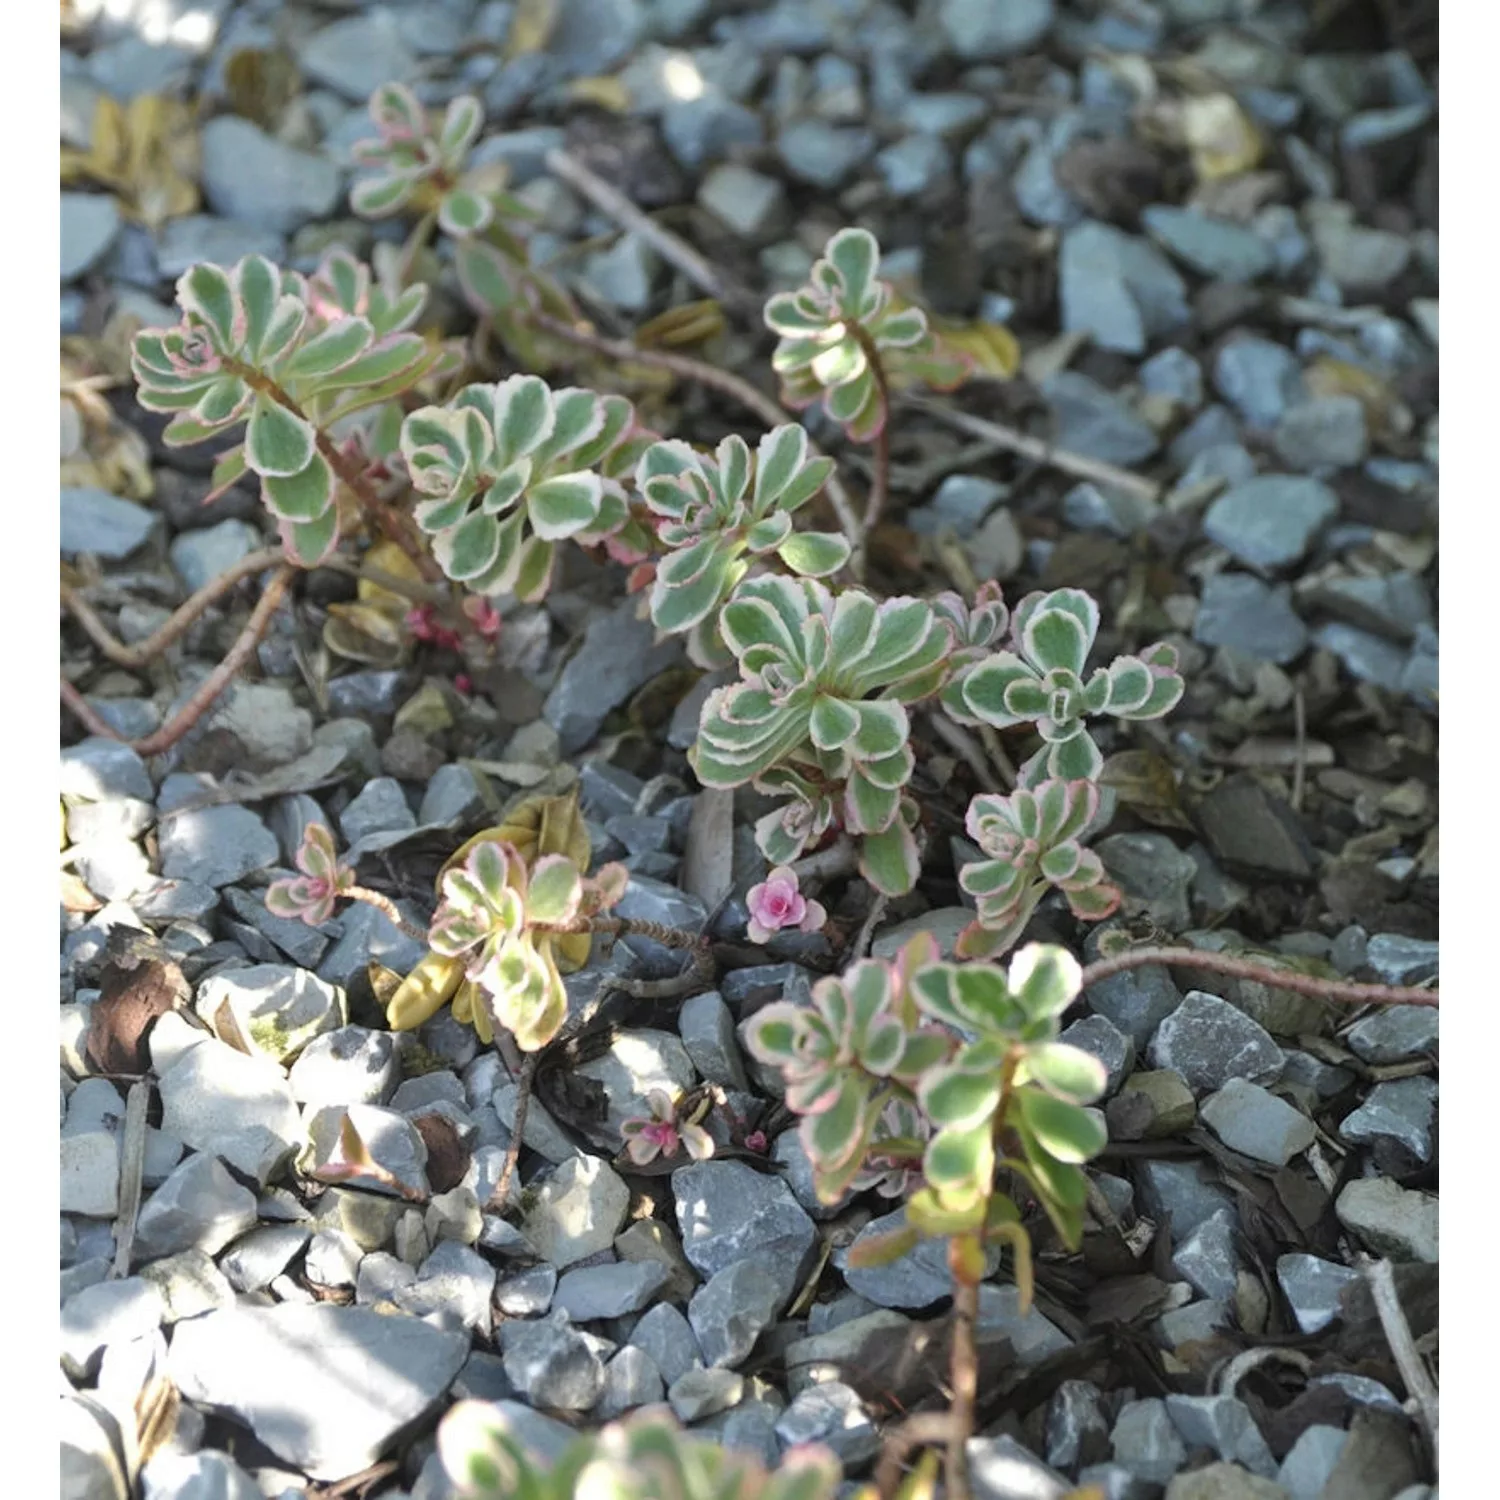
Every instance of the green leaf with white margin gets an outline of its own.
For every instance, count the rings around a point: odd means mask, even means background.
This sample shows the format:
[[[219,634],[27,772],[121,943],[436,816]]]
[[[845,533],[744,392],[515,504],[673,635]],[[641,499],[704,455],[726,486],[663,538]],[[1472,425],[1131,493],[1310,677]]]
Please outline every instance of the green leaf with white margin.
[[[736,434],[730,434],[724,438],[718,446],[715,456],[719,471],[719,488],[723,498],[732,503],[737,502],[743,495],[750,482],[751,457],[748,445]]]
[[[850,1160],[851,1154],[858,1153],[863,1143],[865,1110],[870,1086],[863,1079],[855,1075],[846,1078],[830,1107],[812,1116],[804,1138],[809,1155],[816,1164],[826,1170],[833,1170]]]
[[[311,568],[320,564],[331,554],[338,540],[338,513],[336,507],[331,506],[320,516],[308,522],[281,521],[279,529],[282,540],[290,558],[304,568]]]
[[[262,478],[262,497],[269,510],[280,519],[295,522],[310,522],[320,517],[333,505],[335,489],[334,476],[330,467],[320,454],[314,453],[313,458],[305,468],[296,474],[288,476],[267,475]]]
[[[821,332],[826,326],[826,320],[801,306],[795,293],[781,292],[772,296],[766,303],[763,316],[768,328],[785,338],[796,338]]]
[[[434,556],[447,576],[458,583],[477,579],[493,566],[498,554],[500,544],[499,531],[494,518],[477,511],[468,515],[456,525],[438,532],[433,541]]]
[[[374,339],[374,330],[370,322],[360,316],[340,320],[312,337],[295,351],[286,362],[281,373],[286,381],[315,381],[346,366],[365,352]]]
[[[1017,1082],[1033,1081],[1046,1092],[1058,1098],[1081,1105],[1093,1103],[1105,1090],[1108,1081],[1106,1068],[1097,1058],[1081,1049],[1062,1042],[1044,1042],[1030,1045],[1017,1072]]]
[[[557,540],[569,537],[586,528],[598,517],[604,484],[597,474],[581,472],[555,476],[532,485],[527,492],[527,507],[532,526],[537,536],[545,540]]]
[[[1076,958],[1064,948],[1056,945],[1032,943],[1015,955],[1008,970],[1008,987],[1029,1019],[1035,1021],[1059,1015],[1075,1000],[1082,988],[1082,970]]]
[[[830,752],[842,749],[860,728],[860,717],[855,707],[838,699],[820,695],[814,702],[809,722],[809,731],[813,744],[820,750]]]
[[[907,714],[900,704],[887,701],[860,702],[854,706],[860,724],[852,743],[848,744],[849,753],[860,760],[880,760],[896,755],[909,737],[910,729]]]
[[[270,475],[287,476],[297,474],[307,466],[316,450],[313,425],[259,392],[251,407],[245,442],[247,460],[250,467],[263,477]]]
[[[660,630],[676,633],[689,629],[708,616],[745,573],[747,565],[725,549],[715,549],[708,563],[696,576],[683,583],[667,583],[658,572],[651,598],[651,618]]]
[[[942,1197],[966,1196],[969,1191],[980,1197],[985,1195],[993,1179],[995,1155],[990,1121],[987,1115],[970,1129],[942,1129],[928,1143],[923,1162],[923,1172],[928,1184]]]
[[[1103,769],[1103,757],[1089,734],[1080,726],[1076,732],[1066,740],[1053,743],[1047,752],[1047,768],[1050,775],[1065,781],[1092,781],[1097,779]]]
[[[1001,652],[983,661],[964,677],[962,691],[963,700],[969,711],[985,722],[1000,729],[1023,721],[1006,707],[1006,692],[1013,682],[1035,682],[1035,671],[1010,652]]]
[[[910,893],[921,870],[915,838],[902,817],[898,816],[884,832],[863,835],[859,850],[859,870],[861,875],[882,894],[892,898]]]
[[[745,533],[745,545],[753,553],[760,554],[780,547],[792,533],[792,517],[783,511],[774,511],[763,519],[752,524]]]
[[[530,875],[526,900],[526,914],[528,921],[550,926],[566,925],[576,917],[582,897],[582,878],[572,861],[561,855],[547,855],[537,862]]]
[[[241,260],[231,275],[231,282],[243,322],[242,348],[252,363],[259,361],[262,342],[271,324],[280,297],[281,277],[275,266],[263,257],[249,254]]]
[[[807,433],[798,424],[783,424],[774,428],[760,439],[757,449],[753,503],[756,514],[761,514],[778,502],[803,465],[807,449]]]
[[[229,276],[219,266],[201,263],[192,267],[179,278],[176,289],[178,303],[186,313],[194,314],[217,335],[220,347],[227,350],[234,347],[235,299]]]
[[[973,1129],[990,1118],[1000,1101],[999,1074],[993,1070],[977,1071],[958,1066],[933,1069],[918,1085],[918,1098],[931,1121],[940,1128],[959,1130]]]
[[[532,534],[521,543],[517,564],[514,591],[517,599],[524,603],[534,603],[544,597],[550,584],[556,553],[555,543]]]
[[[863,775],[861,766],[857,762],[850,770],[845,791],[846,819],[851,831],[871,835],[883,832],[891,826],[899,808],[901,795],[899,788],[883,787]]]
[[[1056,1160],[1068,1164],[1080,1164],[1097,1155],[1107,1145],[1107,1131],[1102,1121],[1079,1106],[1033,1088],[1019,1090],[1016,1097],[1023,1118],[1041,1147]]]
[[[823,386],[836,388],[857,381],[868,373],[867,356],[859,344],[851,337],[844,337],[815,357],[811,365],[812,373]]]
[[[456,165],[472,145],[483,125],[483,109],[479,100],[471,94],[454,97],[448,105],[438,143],[443,156]]]
[[[825,257],[838,271],[843,284],[842,307],[853,318],[864,318],[872,309],[873,289],[880,256],[879,244],[869,231],[858,228],[844,228],[834,235],[825,246]]]
[[[847,562],[851,552],[850,544],[842,535],[830,533],[800,532],[789,537],[777,550],[778,556],[787,567],[799,575],[823,578],[838,572]]]
[[[533,375],[515,375],[499,383],[493,390],[493,414],[494,430],[501,461],[507,464],[535,449],[549,437],[554,427],[555,417],[551,393],[545,382]]]
[[[395,213],[408,201],[415,187],[414,181],[409,177],[380,174],[363,178],[350,188],[350,207],[358,216],[368,218],[383,218]]]

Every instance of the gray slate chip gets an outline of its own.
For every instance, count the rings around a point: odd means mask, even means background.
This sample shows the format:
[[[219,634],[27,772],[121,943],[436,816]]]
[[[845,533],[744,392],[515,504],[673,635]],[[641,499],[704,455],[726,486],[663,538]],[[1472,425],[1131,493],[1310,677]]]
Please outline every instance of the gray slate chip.
[[[235,115],[220,115],[204,126],[201,137],[202,175],[205,196],[216,213],[285,233],[293,232],[307,222],[331,216],[338,204],[341,187],[341,171],[323,155],[301,151],[269,136],[251,122]]]
[[[279,857],[277,840],[257,815],[244,806],[228,804],[189,810],[162,817],[157,832],[164,876],[218,888],[242,879],[246,875],[275,865]]]
[[[1248,565],[1268,571],[1293,565],[1303,558],[1320,530],[1338,514],[1338,498],[1327,485],[1314,478],[1282,475],[1260,475],[1235,485],[1211,504],[1203,519],[1204,535]]]
[[[1204,645],[1229,647],[1261,660],[1284,665],[1296,660],[1307,648],[1310,633],[1292,606],[1290,585],[1272,586],[1249,574],[1219,572],[1206,581],[1193,629],[1194,639]]]
[[[470,1353],[468,1336],[435,1328],[415,1318],[382,1315],[366,1308],[285,1303],[272,1307],[235,1306],[180,1323],[175,1327],[167,1371],[186,1399],[233,1414],[283,1460],[319,1479],[337,1480],[377,1462],[397,1436],[433,1411]]]
[[[108,561],[127,557],[145,543],[157,523],[157,515],[147,508],[94,487],[63,487],[60,492],[60,553],[70,557],[87,552]]]
[[[1154,1068],[1170,1069],[1180,1074],[1196,1091],[1219,1089],[1232,1078],[1244,1078],[1253,1082],[1272,1083],[1279,1077],[1286,1055],[1263,1027],[1227,1001],[1196,989],[1186,995],[1181,1005],[1159,1025],[1149,1047],[1149,1060]]]

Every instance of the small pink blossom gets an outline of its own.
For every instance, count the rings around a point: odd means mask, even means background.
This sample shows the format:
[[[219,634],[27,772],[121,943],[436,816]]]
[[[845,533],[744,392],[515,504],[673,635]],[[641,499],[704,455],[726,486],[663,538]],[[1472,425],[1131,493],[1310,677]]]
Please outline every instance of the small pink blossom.
[[[463,696],[472,696],[474,689],[474,685],[470,676],[464,672],[455,675],[453,682],[455,690]]]
[[[806,900],[799,892],[797,875],[790,867],[781,866],[771,870],[765,882],[751,888],[747,897],[747,904],[751,915],[747,930],[751,941],[760,944],[768,942],[774,933],[784,928],[793,927],[805,932],[818,931],[827,920],[826,910],[819,902]]]
[[[700,1125],[678,1121],[677,1102],[662,1089],[651,1089],[648,1095],[649,1116],[626,1119],[622,1124],[621,1132],[626,1142],[626,1151],[633,1164],[644,1166],[659,1156],[670,1160],[682,1145],[694,1160],[705,1160],[712,1157],[715,1149],[713,1139]]]
[[[498,637],[501,627],[501,616],[490,600],[481,596],[474,595],[466,598],[463,603],[463,611],[481,637],[493,641]]]
[[[760,1154],[766,1153],[770,1146],[765,1132],[757,1129],[745,1136],[744,1145],[747,1150]]]

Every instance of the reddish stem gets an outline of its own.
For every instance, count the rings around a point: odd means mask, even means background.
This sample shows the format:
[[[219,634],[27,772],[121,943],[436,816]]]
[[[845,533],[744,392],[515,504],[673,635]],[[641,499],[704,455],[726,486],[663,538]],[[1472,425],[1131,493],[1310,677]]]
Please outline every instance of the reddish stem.
[[[1144,948],[1097,961],[1082,969],[1082,982],[1085,987],[1127,970],[1154,965],[1196,969],[1225,976],[1246,979],[1307,996],[1357,1004],[1400,1004],[1439,1007],[1438,990],[1324,979],[1283,970],[1250,959],[1187,948]]]
[[[88,635],[110,660],[123,667],[132,669],[143,665],[161,653],[184,633],[198,616],[244,578],[274,567],[285,560],[283,550],[276,548],[253,552],[205,584],[184,601],[164,623],[146,639],[134,645],[126,645],[114,636],[79,591],[65,582],[61,584],[61,599]]]
[[[136,741],[124,741],[142,757],[163,753],[183,737],[227,687],[262,639],[296,570],[293,564],[284,563],[272,577],[245,626],[228,653],[172,719],[152,734]],[[93,734],[118,740],[122,738],[91,709],[73,685],[61,679],[61,700]]]

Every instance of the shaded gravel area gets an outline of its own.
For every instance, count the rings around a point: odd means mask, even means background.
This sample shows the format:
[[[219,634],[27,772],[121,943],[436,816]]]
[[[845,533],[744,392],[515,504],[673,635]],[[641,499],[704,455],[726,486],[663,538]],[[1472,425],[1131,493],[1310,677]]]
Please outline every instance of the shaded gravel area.
[[[432,105],[475,92],[488,114],[479,148],[538,215],[532,254],[567,282],[602,333],[621,338],[702,291],[543,164],[562,148],[699,251],[750,303],[709,322],[691,352],[772,391],[758,301],[801,282],[832,231],[859,222],[880,237],[886,275],[960,331],[1006,326],[1020,343],[1016,376],[897,404],[890,509],[871,541],[871,583],[889,594],[1000,580],[1007,596],[1078,585],[1101,600],[1100,658],[1163,638],[1179,650],[1188,692],[1169,719],[1101,733],[1112,821],[1095,845],[1126,904],[1106,925],[1141,942],[1270,953],[1302,972],[1417,985],[1438,974],[1436,8],[1400,4],[1266,5],[1223,0],[827,0],[287,5],[207,0],[169,22],[152,5],[62,8],[62,575],[124,642],[143,642],[189,593],[276,539],[254,491],[240,484],[205,506],[210,457],[161,445],[162,422],[135,405],[126,356],[136,327],[171,322],[172,280],[191,264],[261,252],[308,272],[333,243],[363,254],[403,232],[349,215],[350,144],[368,134],[368,92],[397,77]],[[752,836],[761,798],[702,793],[685,761],[710,680],[654,635],[616,569],[569,551],[544,606],[502,601],[499,639],[463,648],[359,629],[354,574],[327,566],[299,577],[247,669],[182,743],[152,758],[63,722],[60,1048],[62,1493],[91,1500],[338,1496],[449,1500],[431,1430],[456,1398],[498,1401],[540,1453],[637,1406],[664,1403],[695,1430],[771,1460],[807,1440],[831,1445],[851,1482],[868,1476],[886,1426],[941,1399],[949,1280],[940,1245],[872,1271],[847,1266],[850,1245],[900,1222],[901,1206],[874,1193],[823,1206],[777,1084],[740,1047],[746,1019],[836,968],[873,900],[858,878],[808,885],[832,914],[826,931],[749,943],[745,893],[767,873]],[[982,1287],[975,1491],[986,1500],[1056,1500],[1078,1485],[1123,1500],[1436,1500],[1432,1447],[1371,1296],[1367,1264],[1385,1260],[1419,1359],[1437,1371],[1438,1012],[1418,1006],[1357,1010],[1187,969],[1144,968],[1094,985],[1069,1012],[1063,1036],[1105,1062],[1109,1132],[1080,1256],[1061,1252],[1038,1218],[1037,1306],[1022,1317],[1007,1267]],[[636,938],[569,977],[570,1026],[541,1060],[511,1201],[494,1201],[518,1096],[506,1063],[445,1010],[414,1034],[388,1031],[381,999],[425,950],[367,905],[310,929],[264,909],[310,821],[327,821],[365,883],[425,925],[442,861],[519,793],[578,791],[596,859],[632,871],[622,915],[713,934],[716,986],[680,1002],[629,1002],[605,980],[675,973],[676,956]],[[118,735],[148,736],[183,703],[237,635],[259,594],[251,576],[148,664],[117,666],[64,614],[62,672]],[[956,880],[977,770],[919,715],[913,733],[928,858],[916,893],[890,904],[873,935],[877,957],[928,930],[948,949],[970,917]],[[548,378],[626,390],[656,430],[704,445],[753,426],[719,395],[591,361]],[[712,1091],[713,1160],[632,1166],[619,1130],[656,1089]],[[1047,899],[1029,932],[1092,959],[1102,935]],[[434,315],[449,333],[472,326],[449,268],[438,262]],[[346,1118],[382,1170],[331,1181]],[[807,417],[852,487],[868,482],[868,456]],[[107,155],[99,121],[154,149]],[[1017,432],[1062,452],[1056,461],[1017,454]]]

